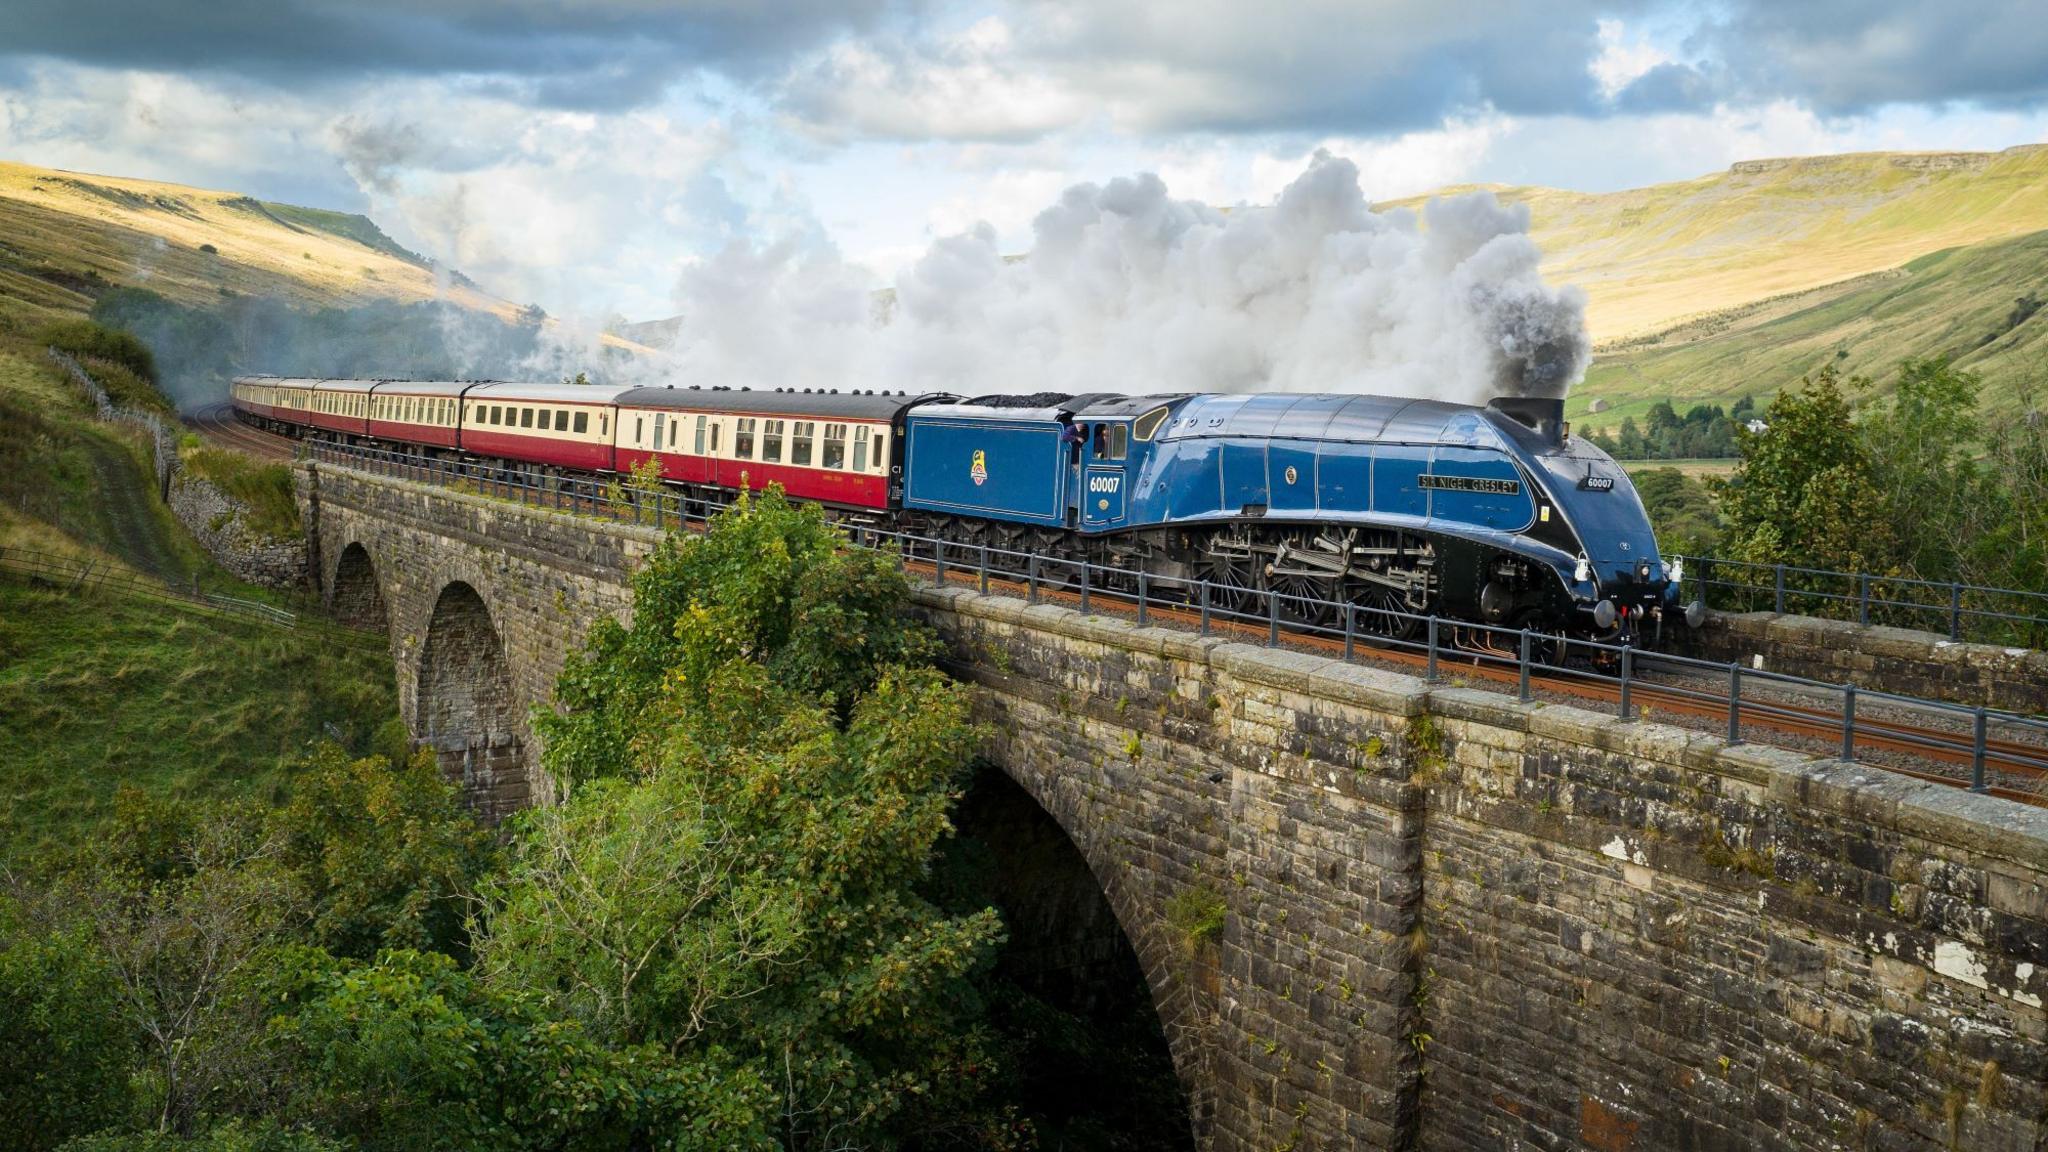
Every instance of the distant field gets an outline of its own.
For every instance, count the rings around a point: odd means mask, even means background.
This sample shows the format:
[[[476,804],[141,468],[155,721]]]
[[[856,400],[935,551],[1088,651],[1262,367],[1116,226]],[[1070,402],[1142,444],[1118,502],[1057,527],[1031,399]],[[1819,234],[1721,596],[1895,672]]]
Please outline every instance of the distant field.
[[[1599,353],[1590,372],[1567,401],[1568,415],[1584,428],[1617,428],[1626,415],[1642,421],[1651,405],[1666,399],[1681,411],[1699,402],[1729,405],[1746,393],[1762,400],[1832,360],[1845,375],[1869,375],[1881,392],[1902,358],[1946,355],[1986,377],[1986,407],[2006,413],[2020,409],[2022,390],[2034,389],[2033,405],[2048,404],[2048,308],[2028,313],[2019,298],[2048,299],[2048,231],[1926,254],[1894,272],[1753,307],[1689,325],[1631,347]],[[1586,408],[1596,396],[1608,402],[1606,411],[1592,415]]]
[[[99,292],[115,284],[139,284],[185,304],[205,305],[228,293],[271,296],[314,305],[348,304],[373,299],[408,301],[442,298],[509,318],[515,306],[459,283],[440,284],[432,267],[391,241],[365,217],[261,202],[230,192],[0,163],[0,310],[31,318],[55,312],[82,313]]]
[[[1491,186],[1505,200],[1530,205],[1534,238],[1544,251],[1543,273],[1554,282],[1577,285],[1589,293],[1589,318],[1596,340],[1608,342],[1659,332],[1683,321],[1892,269],[1932,252],[2048,229],[2048,146],[2033,145],[1992,153],[1871,153],[1747,162],[1692,180],[1596,195],[1549,188]],[[1417,207],[1419,198],[1397,203]]]
[[[1631,476],[1641,472],[1665,468],[1673,468],[1687,475],[1696,477],[1721,476],[1731,474],[1740,462],[1738,458],[1708,458],[1702,459],[1647,460],[1639,461],[1630,460],[1617,461]]]

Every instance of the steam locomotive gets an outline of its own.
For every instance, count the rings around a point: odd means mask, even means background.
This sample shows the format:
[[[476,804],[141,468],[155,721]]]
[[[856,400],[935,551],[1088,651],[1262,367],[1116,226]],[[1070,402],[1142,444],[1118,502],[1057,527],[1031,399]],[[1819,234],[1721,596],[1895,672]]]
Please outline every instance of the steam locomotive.
[[[1559,400],[1505,397],[1483,407],[1371,395],[1062,394],[969,398],[946,394],[300,379],[254,376],[234,380],[231,400],[242,419],[289,434],[488,459],[535,472],[621,474],[655,460],[665,483],[704,497],[780,483],[792,497],[822,502],[843,518],[1044,557],[1054,567],[1086,560],[1173,581],[1208,581],[1219,609],[1250,608],[1272,590],[1294,623],[1329,624],[1343,602],[1386,611],[1356,613],[1359,628],[1405,634],[1426,614],[1612,641],[1656,635],[1677,607],[1680,572],[1660,559],[1648,518],[1626,474],[1601,450],[1568,434]]]

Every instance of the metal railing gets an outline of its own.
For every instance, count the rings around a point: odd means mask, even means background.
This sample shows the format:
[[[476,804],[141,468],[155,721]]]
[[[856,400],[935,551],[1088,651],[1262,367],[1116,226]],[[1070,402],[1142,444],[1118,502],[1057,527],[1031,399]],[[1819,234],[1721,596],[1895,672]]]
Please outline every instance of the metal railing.
[[[1970,640],[2038,647],[2048,642],[2048,593],[1859,573],[1851,573],[1780,564],[1763,564],[1709,557],[1687,557],[1683,593],[1686,600],[1701,599],[1711,608],[1726,611],[1774,611],[1940,632],[1957,641]]]
[[[1565,636],[1193,579],[858,524],[841,525],[852,544],[891,552],[900,568],[943,588],[965,581],[984,594],[1010,584],[1031,604],[1055,595],[1087,614],[1128,611],[1138,623],[1183,627],[1205,636],[1226,633],[1254,638],[1268,647],[1314,642],[1352,662],[1368,651],[1418,657],[1426,680],[1440,683],[1451,664],[1513,678],[1520,699],[1570,683],[1610,689],[1618,717],[1637,720],[1645,697],[1658,707],[1726,712],[1726,740],[1741,744],[1747,723],[1803,734],[1808,749],[1821,742],[1853,761],[1859,746],[1968,764],[1971,791],[2023,794],[1995,783],[1990,773],[2001,770],[2029,788],[2048,777],[2048,719],[1913,697]],[[540,477],[526,470],[476,462],[426,459],[378,449],[321,444],[306,453],[317,461],[610,520],[669,529],[701,524],[730,505],[725,500],[574,478]],[[1873,708],[1931,721],[1943,727],[1916,726],[1872,716]],[[1899,769],[1949,783],[1961,780]]]

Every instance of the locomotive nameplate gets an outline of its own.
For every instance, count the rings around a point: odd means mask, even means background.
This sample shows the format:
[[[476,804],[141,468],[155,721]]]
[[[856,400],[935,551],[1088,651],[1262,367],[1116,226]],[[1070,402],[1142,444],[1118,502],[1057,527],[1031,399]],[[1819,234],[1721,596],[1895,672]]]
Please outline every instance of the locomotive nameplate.
[[[1447,476],[1424,473],[1417,477],[1419,486],[1426,489],[1432,489],[1506,495],[1518,495],[1521,491],[1520,480],[1459,476]]]

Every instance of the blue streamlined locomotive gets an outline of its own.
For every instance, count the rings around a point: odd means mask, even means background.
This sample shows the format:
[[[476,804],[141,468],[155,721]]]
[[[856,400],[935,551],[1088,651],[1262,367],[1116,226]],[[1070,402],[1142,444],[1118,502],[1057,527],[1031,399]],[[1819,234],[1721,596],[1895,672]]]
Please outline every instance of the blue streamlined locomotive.
[[[1679,573],[1661,561],[1645,511],[1625,473],[1598,448],[1569,436],[1559,400],[1500,399],[1483,408],[1427,400],[1317,394],[1124,396],[1051,394],[1030,397],[926,398],[904,410],[902,515],[913,524],[952,539],[1099,562],[1181,580],[1207,579],[1222,607],[1251,607],[1262,590],[1281,592],[1283,611],[1299,623],[1326,623],[1345,602],[1413,615],[1433,614],[1606,639],[1633,638],[1658,629],[1677,602]],[[1412,618],[1366,611],[1358,626],[1397,632],[1413,630]]]

